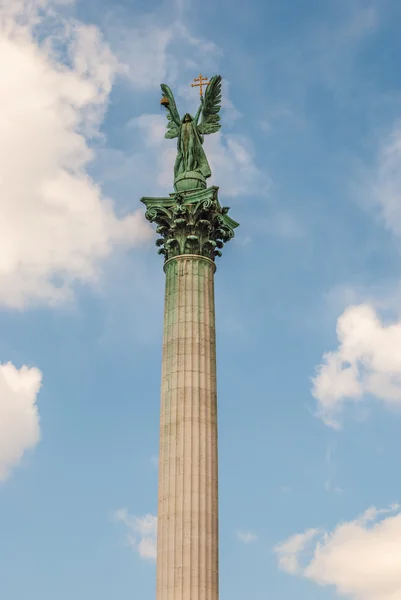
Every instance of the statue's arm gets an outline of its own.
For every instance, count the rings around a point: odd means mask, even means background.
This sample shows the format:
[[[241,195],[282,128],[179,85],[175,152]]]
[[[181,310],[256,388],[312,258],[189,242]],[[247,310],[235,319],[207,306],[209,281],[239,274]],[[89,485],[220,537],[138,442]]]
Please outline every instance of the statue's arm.
[[[202,112],[203,108],[203,97],[201,97],[201,102],[198,110],[195,117],[195,124],[198,125],[199,118]]]

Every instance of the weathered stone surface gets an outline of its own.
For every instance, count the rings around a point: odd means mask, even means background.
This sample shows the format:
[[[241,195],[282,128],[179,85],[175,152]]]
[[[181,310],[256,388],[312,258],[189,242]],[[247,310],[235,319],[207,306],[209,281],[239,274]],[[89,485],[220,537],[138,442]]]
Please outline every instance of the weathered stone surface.
[[[162,374],[160,437],[158,521],[157,569],[157,600],[218,600],[218,468],[217,443],[216,352],[214,306],[214,278],[215,264],[208,258],[198,255],[184,255],[171,259],[165,264],[166,282]]]

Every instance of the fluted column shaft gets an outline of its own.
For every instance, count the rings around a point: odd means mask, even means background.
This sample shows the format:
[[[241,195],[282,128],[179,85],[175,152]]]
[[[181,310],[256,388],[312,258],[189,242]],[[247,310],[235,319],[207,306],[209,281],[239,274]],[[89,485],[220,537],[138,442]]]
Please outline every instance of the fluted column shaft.
[[[165,266],[166,278],[161,398],[159,478],[157,561],[157,600],[218,600],[218,481],[215,316],[214,307],[214,277],[215,265],[212,260],[199,255],[181,255],[166,261]]]

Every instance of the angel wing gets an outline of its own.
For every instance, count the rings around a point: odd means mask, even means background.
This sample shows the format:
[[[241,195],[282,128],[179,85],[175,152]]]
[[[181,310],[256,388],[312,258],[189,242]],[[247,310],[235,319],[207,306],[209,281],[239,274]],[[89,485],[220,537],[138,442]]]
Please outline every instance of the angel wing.
[[[173,94],[169,86],[165,84],[161,84],[161,89],[163,94],[163,98],[168,99],[165,103],[167,110],[166,114],[168,119],[167,130],[165,134],[165,138],[172,139],[179,136],[180,117],[178,112]]]
[[[221,86],[222,76],[217,75],[212,77],[206,89],[203,105],[202,116],[202,120],[198,128],[201,134],[209,134],[217,132],[220,128],[220,117],[219,113],[221,106]]]

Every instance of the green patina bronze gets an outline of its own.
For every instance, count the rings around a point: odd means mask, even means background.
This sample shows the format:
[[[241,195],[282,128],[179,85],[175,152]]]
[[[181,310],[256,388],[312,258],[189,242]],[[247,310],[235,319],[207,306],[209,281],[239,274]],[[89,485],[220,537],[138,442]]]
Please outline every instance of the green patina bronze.
[[[214,260],[215,256],[221,256],[220,248],[234,236],[234,230],[239,224],[228,216],[228,207],[221,207],[218,200],[218,188],[214,186],[203,190],[181,193],[175,193],[165,198],[142,198],[141,201],[148,207],[145,215],[148,220],[157,224],[156,232],[162,236],[156,240],[156,245],[160,246],[159,253],[164,255],[166,260],[175,256],[185,254],[198,254]]]
[[[207,86],[204,99],[200,94],[200,106],[194,118],[187,112],[181,120],[178,112],[172,90],[165,84],[161,84],[163,96],[161,101],[167,112],[168,125],[165,137],[169,139],[177,138],[177,155],[174,168],[174,191],[185,191],[189,189],[206,188],[206,179],[211,176],[211,170],[205,153],[203,149],[204,135],[217,132],[221,127],[219,114],[221,106],[221,76],[217,75],[212,78]]]
[[[167,85],[161,84],[163,95],[161,103],[167,110],[168,125],[165,137],[169,139],[177,137],[177,154],[174,170],[174,192],[169,197],[157,198],[144,197],[140,200],[146,205],[147,210],[145,215],[148,220],[157,224],[157,233],[161,236],[155,243],[160,247],[159,253],[164,255],[166,261],[172,257],[184,254],[198,254],[214,260],[216,256],[222,256],[220,251],[224,244],[234,236],[234,230],[239,224],[228,216],[228,207],[222,207],[218,200],[218,186],[206,187],[206,179],[211,176],[211,170],[203,147],[204,135],[214,133],[220,129],[221,87],[221,76],[214,76],[208,83],[204,99],[200,88],[200,106],[194,118],[188,113],[181,119],[178,113],[173,94]]]

